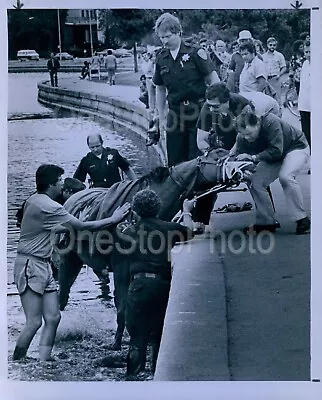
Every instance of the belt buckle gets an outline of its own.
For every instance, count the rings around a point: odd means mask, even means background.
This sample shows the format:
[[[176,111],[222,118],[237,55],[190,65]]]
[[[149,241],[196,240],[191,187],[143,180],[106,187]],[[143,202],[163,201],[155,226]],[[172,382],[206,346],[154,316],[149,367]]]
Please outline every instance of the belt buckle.
[[[183,105],[188,106],[190,103],[190,101],[188,100],[184,100],[183,103]]]

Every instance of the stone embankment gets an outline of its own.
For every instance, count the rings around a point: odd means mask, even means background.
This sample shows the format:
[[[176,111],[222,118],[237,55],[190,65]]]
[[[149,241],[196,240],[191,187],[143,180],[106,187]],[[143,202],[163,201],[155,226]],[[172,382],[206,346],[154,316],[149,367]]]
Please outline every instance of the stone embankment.
[[[111,124],[113,129],[125,131],[138,136],[145,140],[147,139],[148,119],[148,111],[138,102],[138,88],[130,86],[115,86],[111,87],[106,84],[96,84],[90,81],[82,81],[77,77],[59,79],[59,88],[50,86],[47,81],[38,84],[38,101],[42,104],[47,106],[56,108],[57,110],[64,109],[74,112],[84,114],[103,119]],[[160,159],[160,163],[164,164],[166,160],[163,141],[159,145],[153,146],[153,150]]]

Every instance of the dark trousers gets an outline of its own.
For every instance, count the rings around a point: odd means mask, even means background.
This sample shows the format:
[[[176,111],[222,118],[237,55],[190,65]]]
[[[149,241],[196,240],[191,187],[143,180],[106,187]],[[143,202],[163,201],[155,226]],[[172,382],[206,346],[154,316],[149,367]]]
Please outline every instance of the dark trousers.
[[[168,165],[169,167],[195,158],[201,154],[197,146],[197,130],[196,126],[200,111],[203,104],[201,101],[197,103],[191,103],[185,107],[181,102],[180,106],[170,108],[167,118],[167,149]],[[211,211],[213,207],[213,196],[205,196],[197,201],[193,215],[193,219],[197,222],[208,224]]]
[[[130,336],[130,346],[127,359],[127,374],[132,375],[144,370],[145,366],[146,347],[150,341],[153,346],[152,370],[155,369],[156,362],[162,334],[164,319],[168,301],[170,286],[170,282],[161,279],[145,278],[140,278],[132,281],[129,287],[126,308],[126,327]]]
[[[197,200],[195,208],[192,213],[192,217],[194,221],[202,223],[206,225],[208,225],[212,209],[216,200],[217,196],[213,194],[209,194]]]
[[[198,103],[192,103],[186,106],[181,103],[178,107],[170,107],[167,117],[167,149],[168,165],[169,167],[194,158],[201,154],[197,146],[197,130],[196,125],[202,104]]]
[[[58,80],[57,71],[49,71],[51,83],[51,86],[56,87],[58,86]]]
[[[301,123],[301,128],[307,140],[310,147],[311,149],[311,113],[306,111],[300,111]]]

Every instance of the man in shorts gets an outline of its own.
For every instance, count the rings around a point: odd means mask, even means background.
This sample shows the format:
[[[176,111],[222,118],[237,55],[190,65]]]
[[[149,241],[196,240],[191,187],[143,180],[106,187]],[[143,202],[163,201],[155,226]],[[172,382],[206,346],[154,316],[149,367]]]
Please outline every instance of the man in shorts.
[[[30,344],[36,333],[41,326],[44,318],[44,325],[40,339],[39,354],[41,361],[48,361],[52,359],[51,354],[55,339],[57,327],[60,321],[60,316],[56,282],[53,277],[50,265],[50,260],[53,249],[55,233],[61,233],[73,230],[84,230],[95,231],[106,228],[119,222],[128,212],[130,205],[127,203],[116,210],[111,217],[96,221],[82,222],[67,212],[63,206],[53,200],[62,192],[62,177],[64,170],[57,165],[45,164],[39,167],[36,172],[36,179],[37,193],[33,194],[26,202],[24,208],[20,236],[14,268],[14,277],[26,319],[26,324],[18,338],[12,360],[18,360],[25,357]]]

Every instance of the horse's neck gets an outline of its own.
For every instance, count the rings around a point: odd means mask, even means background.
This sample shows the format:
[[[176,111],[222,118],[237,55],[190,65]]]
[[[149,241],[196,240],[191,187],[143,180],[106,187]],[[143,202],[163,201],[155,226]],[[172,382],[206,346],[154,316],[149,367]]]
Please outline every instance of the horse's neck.
[[[162,207],[159,215],[161,219],[170,220],[177,213],[181,206],[183,200],[179,197],[184,193],[190,190],[195,178],[196,170],[198,164],[197,160],[191,160],[170,168],[170,175],[162,185],[151,184],[149,187],[160,195]]]
[[[175,166],[170,169],[170,173],[174,179],[179,178],[181,184],[186,188],[189,186],[195,177],[196,171],[198,164],[198,159],[195,159],[188,161]]]

